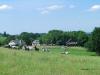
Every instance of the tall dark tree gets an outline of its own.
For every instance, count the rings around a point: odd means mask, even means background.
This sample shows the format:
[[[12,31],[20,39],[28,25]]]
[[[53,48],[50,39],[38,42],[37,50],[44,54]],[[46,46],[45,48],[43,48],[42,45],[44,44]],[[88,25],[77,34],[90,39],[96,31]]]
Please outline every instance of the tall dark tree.
[[[33,37],[32,39],[33,35],[34,34],[26,32],[22,32],[19,36],[19,40],[20,39],[26,42],[27,45],[31,45],[32,41],[33,41]]]
[[[95,28],[92,34],[92,44],[93,48],[99,56],[100,54],[100,27],[96,28]]]
[[[88,41],[86,42],[84,46],[89,49],[88,50],[88,51],[95,52],[95,49],[94,51],[93,46],[92,35],[89,35],[88,37]]]

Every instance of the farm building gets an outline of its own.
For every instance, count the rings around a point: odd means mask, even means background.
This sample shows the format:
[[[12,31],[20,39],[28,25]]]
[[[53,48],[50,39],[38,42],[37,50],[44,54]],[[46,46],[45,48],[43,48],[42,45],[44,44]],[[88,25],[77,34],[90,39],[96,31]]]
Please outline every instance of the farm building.
[[[17,40],[12,40],[9,42],[9,46],[20,46],[25,45],[25,42],[22,40],[15,39]]]
[[[34,40],[32,43],[33,47],[35,45],[40,46],[40,44],[39,40]]]

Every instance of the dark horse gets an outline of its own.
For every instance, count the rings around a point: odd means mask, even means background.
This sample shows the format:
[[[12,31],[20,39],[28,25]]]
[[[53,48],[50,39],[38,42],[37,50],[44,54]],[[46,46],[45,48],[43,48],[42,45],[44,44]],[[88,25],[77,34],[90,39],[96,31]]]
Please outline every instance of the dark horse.
[[[39,47],[38,49],[36,45],[34,48],[35,48],[35,51],[39,51]]]

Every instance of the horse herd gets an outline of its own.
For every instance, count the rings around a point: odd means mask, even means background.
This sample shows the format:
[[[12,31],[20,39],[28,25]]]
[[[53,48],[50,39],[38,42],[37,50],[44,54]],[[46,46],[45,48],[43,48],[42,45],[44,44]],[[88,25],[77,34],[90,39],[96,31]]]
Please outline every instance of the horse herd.
[[[49,48],[46,46],[39,46],[35,45],[29,46],[25,45],[21,46],[13,45],[6,45],[3,47],[8,48],[17,50],[21,50],[32,51],[33,50],[38,51],[42,50],[44,52],[49,52]]]
[[[32,51],[38,51],[49,52],[51,49],[51,47],[46,45],[46,44],[41,45],[36,43],[32,43],[32,45],[26,45],[23,41],[19,41],[11,40],[13,41],[9,42],[10,43],[6,45],[3,47],[8,48],[17,50],[21,50]],[[64,51],[60,54],[69,54],[68,50],[67,52],[68,47],[66,46],[61,46],[62,49],[60,49]]]

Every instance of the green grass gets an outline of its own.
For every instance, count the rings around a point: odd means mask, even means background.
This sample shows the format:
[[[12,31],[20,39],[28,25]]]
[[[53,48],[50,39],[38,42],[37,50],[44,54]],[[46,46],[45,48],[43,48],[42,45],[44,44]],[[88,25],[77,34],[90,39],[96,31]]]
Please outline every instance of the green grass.
[[[96,54],[92,52],[87,52],[85,48],[78,47],[74,47],[68,48],[69,54],[67,55],[61,54],[62,50],[60,47],[54,47],[50,49],[52,51],[48,52],[43,52],[39,51],[41,52],[29,51],[30,52],[26,51],[18,50],[13,50],[2,48],[0,48],[0,75],[100,75],[100,57],[98,56],[96,56]]]

